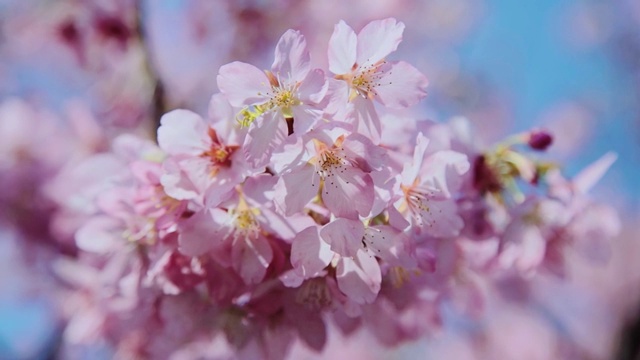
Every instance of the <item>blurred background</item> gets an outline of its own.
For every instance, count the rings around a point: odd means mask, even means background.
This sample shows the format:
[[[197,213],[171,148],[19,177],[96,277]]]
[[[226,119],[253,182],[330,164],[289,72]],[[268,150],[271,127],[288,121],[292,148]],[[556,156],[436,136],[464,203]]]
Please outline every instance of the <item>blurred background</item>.
[[[160,114],[175,108],[188,108],[205,114],[211,94],[215,92],[217,67],[234,59],[249,62],[263,68],[270,66],[276,41],[287,28],[300,29],[308,39],[315,65],[325,67],[327,42],[337,21],[343,19],[357,30],[371,20],[393,16],[406,24],[404,41],[392,58],[411,62],[429,77],[431,92],[422,106],[430,120],[445,121],[456,115],[469,118],[486,145],[509,134],[541,126],[552,131],[555,142],[548,155],[566,166],[566,172],[572,175],[610,150],[618,153],[618,160],[592,193],[595,198],[615,205],[623,221],[623,232],[613,244],[611,261],[600,266],[573,261],[566,279],[538,276],[527,301],[506,303],[496,297],[480,320],[461,319],[452,314],[439,335],[387,350],[362,333],[349,340],[331,336],[326,358],[344,358],[346,353],[367,354],[380,358],[487,359],[552,359],[558,347],[567,359],[633,359],[639,355],[640,245],[640,2],[636,0],[541,0],[526,2],[507,0],[357,0],[353,1],[177,0],[0,0],[0,102],[24,101],[30,108],[4,106],[0,114],[0,329],[0,359],[51,358],[63,326],[55,301],[67,295],[58,291],[49,267],[56,254],[74,252],[66,242],[45,243],[43,232],[53,232],[63,239],[70,224],[50,217],[53,200],[67,195],[46,181],[75,159],[104,148],[114,135],[129,131],[153,138]],[[8,132],[3,125],[17,111],[28,112],[31,120],[20,134]],[[78,352],[93,358],[105,357],[108,352],[97,343]],[[30,224],[41,216],[47,229],[21,227],[27,216]],[[7,153],[21,135],[19,163]],[[294,349],[294,358],[314,358],[305,349]]]

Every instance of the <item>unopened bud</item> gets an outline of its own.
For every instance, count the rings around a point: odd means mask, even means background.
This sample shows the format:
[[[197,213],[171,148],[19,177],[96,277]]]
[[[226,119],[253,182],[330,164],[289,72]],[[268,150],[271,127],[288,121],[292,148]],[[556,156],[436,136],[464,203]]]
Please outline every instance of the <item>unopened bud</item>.
[[[530,133],[528,141],[528,145],[534,150],[543,151],[547,149],[553,142],[553,138],[551,134],[544,130],[535,130]]]

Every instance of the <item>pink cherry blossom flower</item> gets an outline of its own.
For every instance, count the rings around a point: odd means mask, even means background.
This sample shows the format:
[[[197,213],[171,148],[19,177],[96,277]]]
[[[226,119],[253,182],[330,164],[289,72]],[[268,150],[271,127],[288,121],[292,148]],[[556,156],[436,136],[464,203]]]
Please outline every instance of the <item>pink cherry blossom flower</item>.
[[[359,304],[373,302],[380,289],[381,279],[381,273],[380,268],[375,258],[364,251],[356,251],[353,256],[341,256],[330,249],[325,240],[320,236],[317,227],[309,227],[293,239],[291,260],[294,267],[294,271],[302,280],[324,275],[322,270],[330,264],[335,268],[338,287],[347,297]],[[348,239],[357,242],[363,239]],[[333,235],[332,229],[327,233]]]
[[[232,188],[239,183],[251,172],[244,160],[242,153],[238,151],[240,144],[234,142],[234,135],[229,132],[220,132],[221,128],[218,124],[231,121],[231,110],[228,104],[223,104],[219,96],[214,96],[214,100],[218,100],[217,114],[221,117],[220,122],[216,123],[214,118],[208,122],[198,115],[186,110],[175,110],[163,116],[158,133],[158,141],[160,146],[168,155],[164,165],[165,172],[162,176],[161,180],[167,194],[177,199],[186,200],[197,200],[201,202],[206,192],[211,189],[210,194],[218,194],[217,202],[222,201]]]
[[[164,155],[155,144],[129,135],[122,135],[115,139],[111,153],[94,155],[81,163],[80,169],[87,171],[95,171],[105,177],[88,176],[79,172],[68,172],[66,180],[72,184],[83,183],[88,191],[74,200],[79,203],[94,201],[94,206],[84,206],[69,210],[84,211],[89,216],[75,234],[76,244],[86,252],[107,253],[127,248],[128,245],[145,246],[154,244],[174,226],[186,207],[186,202],[169,197],[160,183],[162,171],[161,161]],[[102,167],[111,172],[106,177]],[[55,181],[60,182],[66,179],[62,178]]]
[[[412,163],[405,165],[401,175],[400,188],[402,192],[404,203],[412,218],[414,225],[433,236],[440,237],[456,236],[464,224],[458,212],[456,203],[452,196],[459,188],[462,182],[461,176],[469,170],[469,163],[465,155],[449,150],[438,151],[425,159],[424,155],[429,141],[420,132],[418,136],[417,143]]]
[[[342,256],[349,257],[354,257],[360,250],[371,257],[377,257],[383,260],[389,265],[396,266],[412,267],[411,260],[404,257],[407,252],[406,244],[407,244],[406,234],[390,226],[386,225],[365,226],[361,221],[339,218],[321,228],[320,234],[321,238],[330,245],[332,251]]]
[[[343,84],[337,85],[334,91],[339,92],[338,98],[346,105],[350,101],[353,105],[353,117],[358,131],[371,136],[374,142],[379,142],[382,130],[379,117],[371,101],[375,100],[388,108],[404,108],[415,104],[426,96],[426,89],[428,82],[425,76],[412,66],[405,62],[387,62],[385,58],[396,50],[402,38],[405,25],[392,18],[370,22],[356,35],[352,28],[342,21],[336,25],[329,43],[329,70],[340,80],[344,80]]]
[[[564,227],[568,221],[567,210],[560,202],[552,200],[538,200],[533,198],[513,209],[513,218],[502,234],[502,238],[499,263],[506,268],[514,267],[519,273],[530,274],[536,270],[544,260],[548,241],[555,229]]]
[[[76,233],[76,243],[82,249],[89,252],[106,253],[124,248],[131,244],[146,246],[155,244],[159,238],[174,226],[177,220],[185,209],[187,203],[168,197],[159,182],[160,164],[156,163],[149,164],[135,163],[131,166],[137,174],[136,180],[141,182],[137,187],[116,187],[105,191],[96,199],[100,212],[88,220],[84,224]]]
[[[282,153],[274,157],[274,167],[283,171],[276,187],[277,194],[276,203],[287,215],[299,212],[320,192],[323,203],[336,216],[355,218],[368,215],[373,206],[374,194],[373,180],[370,174],[384,165],[386,161],[385,149],[375,146],[368,138],[356,133],[350,133],[340,126],[324,127],[305,136],[295,143],[285,146]]]
[[[303,134],[321,118],[323,112],[319,104],[324,97],[327,87],[323,71],[318,69],[310,70],[310,58],[305,39],[298,31],[288,30],[280,39],[276,47],[274,62],[270,71],[262,71],[252,65],[240,62],[234,62],[221,67],[217,79],[219,88],[227,97],[232,106],[245,109],[238,114],[241,124],[249,127],[248,133],[243,148],[248,161],[255,167],[264,166],[269,160],[271,153],[278,148],[290,133]]]
[[[223,266],[232,266],[247,284],[257,283],[263,279],[269,266],[274,258],[273,241],[278,238],[282,241],[290,241],[295,235],[300,227],[305,227],[311,223],[311,219],[305,216],[282,217],[264,203],[273,197],[273,187],[277,179],[267,174],[247,179],[243,186],[232,197],[216,207],[206,207],[181,223],[179,241],[181,253],[191,256],[209,254]]]
[[[380,259],[390,266],[401,266],[414,267],[413,260],[407,257],[407,240],[403,232],[389,226],[365,226],[361,221],[339,218],[319,229],[315,226],[309,227],[298,234],[292,242],[291,259],[293,267],[292,274],[288,274],[284,280],[290,286],[298,286],[302,280],[310,279],[327,275],[325,268],[330,265],[335,268],[338,288],[351,300],[359,304],[373,302],[380,288],[382,271],[376,259]]]

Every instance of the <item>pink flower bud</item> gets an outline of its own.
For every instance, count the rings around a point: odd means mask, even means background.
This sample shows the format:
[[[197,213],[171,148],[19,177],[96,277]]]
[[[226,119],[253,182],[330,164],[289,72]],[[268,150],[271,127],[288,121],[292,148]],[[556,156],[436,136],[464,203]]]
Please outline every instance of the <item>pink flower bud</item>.
[[[551,134],[544,130],[534,130],[529,134],[528,144],[532,149],[540,151],[544,151],[553,143],[553,138]]]

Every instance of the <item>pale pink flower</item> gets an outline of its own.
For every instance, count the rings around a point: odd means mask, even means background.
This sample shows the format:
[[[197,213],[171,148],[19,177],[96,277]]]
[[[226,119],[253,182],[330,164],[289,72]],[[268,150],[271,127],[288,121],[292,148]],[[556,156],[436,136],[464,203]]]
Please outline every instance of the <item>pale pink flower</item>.
[[[596,203],[588,197],[588,192],[599,180],[616,160],[617,156],[613,153],[608,153],[584,169],[570,180],[566,179],[557,171],[550,172],[547,176],[551,196],[563,205],[563,223],[554,222],[552,227],[547,230],[547,244],[543,266],[548,270],[560,276],[565,275],[565,253],[569,247],[590,262],[602,264],[606,262],[611,254],[611,240],[621,232],[621,224],[617,212],[609,205]]]
[[[327,275],[326,267],[330,266],[335,268],[337,284],[340,291],[346,295],[350,300],[358,304],[371,303],[375,298],[380,289],[382,278],[382,271],[376,259],[380,259],[390,266],[399,266],[414,267],[413,260],[407,256],[407,239],[404,233],[390,226],[365,226],[361,221],[339,218],[319,229],[315,226],[309,227],[298,234],[292,242],[291,257],[293,267],[292,274],[287,274],[283,280],[288,286],[298,286],[304,280]]]
[[[262,71],[252,65],[240,62],[235,62],[221,66],[217,79],[219,88],[227,97],[232,106],[245,109],[237,115],[241,124],[249,127],[248,133],[243,148],[248,161],[255,167],[263,166],[269,161],[271,153],[278,148],[290,133],[303,134],[321,118],[323,111],[319,105],[326,91],[326,83],[324,74],[320,69],[310,70],[310,58],[305,39],[298,31],[288,30],[280,39],[276,46],[274,62],[270,71]],[[293,125],[288,124],[291,120]]]
[[[289,241],[297,234],[298,230],[309,225],[313,221],[306,216],[294,216],[286,218],[279,215],[267,205],[273,200],[273,187],[277,178],[267,175],[260,175],[246,180],[243,187],[233,192],[232,197],[222,203],[219,208],[207,207],[197,212],[179,225],[179,247],[181,252],[190,256],[209,254],[223,266],[232,266],[247,284],[257,283],[263,279],[267,269],[274,259],[273,240]]]
[[[438,237],[456,236],[462,228],[464,224],[458,212],[456,201],[452,197],[462,184],[462,177],[469,169],[469,162],[464,154],[448,150],[439,151],[425,158],[425,152],[429,141],[420,133],[418,136],[417,143],[412,163],[406,164],[400,176],[400,187],[404,203],[417,229],[421,229],[430,235]]]
[[[566,207],[558,201],[545,199],[536,199],[532,198],[512,210],[512,219],[502,235],[499,264],[505,268],[513,268],[522,274],[533,274],[544,260],[547,249],[547,242],[555,230],[564,227],[569,219]]]
[[[215,95],[212,100],[215,104],[210,112],[210,116],[208,122],[196,114],[186,110],[175,110],[163,116],[158,131],[158,141],[161,148],[166,152],[168,156],[164,163],[165,172],[162,176],[161,181],[168,195],[181,200],[196,200],[200,202],[208,191],[211,202],[214,194],[218,196],[216,202],[222,201],[232,188],[241,182],[251,171],[245,162],[244,157],[239,149],[238,136],[233,133],[233,128],[227,125],[232,121],[233,113],[230,107],[219,95]]]
[[[284,147],[282,152],[273,157],[276,171],[282,169],[281,177],[276,186],[276,203],[287,215],[302,211],[307,204],[320,192],[323,203],[336,216],[347,217],[356,219],[358,215],[367,216],[372,209],[374,198],[374,185],[371,173],[382,168],[386,161],[386,152],[382,148],[375,146],[368,138],[356,133],[350,133],[343,128],[336,126],[329,126],[315,131]]]
[[[381,285],[381,271],[376,258],[363,251],[356,251],[353,256],[341,256],[330,248],[327,241],[320,235],[317,227],[313,226],[303,231],[295,237],[292,243],[292,251],[291,260],[294,267],[294,277],[299,277],[299,281],[295,282],[290,280],[289,285],[299,285],[302,280],[324,275],[323,269],[330,264],[335,268],[338,287],[348,298],[359,304],[374,302]],[[331,228],[326,235],[334,235]],[[349,239],[356,242],[363,239]]]
[[[72,184],[80,183],[86,186],[87,193],[82,193],[73,201],[81,204],[88,201],[95,202],[90,206],[79,206],[75,211],[85,211],[93,217],[87,219],[75,234],[76,244],[84,251],[100,253],[107,253],[123,249],[130,245],[153,245],[174,226],[186,207],[187,203],[167,196],[160,182],[162,171],[161,163],[163,155],[159,148],[152,143],[129,135],[122,135],[114,140],[112,153],[95,155],[82,162],[78,172],[69,172],[66,180]],[[88,177],[82,172],[93,171],[103,175],[103,170],[113,171],[103,178]]]
[[[159,182],[160,164],[152,163],[155,167],[148,167],[141,163],[131,165],[137,177],[138,184],[130,187],[115,187],[105,191],[95,199],[100,212],[86,221],[78,230],[75,236],[77,246],[86,252],[107,253],[121,250],[130,245],[154,245],[162,235],[172,227],[185,209],[186,203],[166,196]]]
[[[608,206],[592,202],[581,193],[581,186],[587,187],[586,183],[593,184],[592,176],[599,177],[604,173],[602,160],[577,176],[570,186],[575,192],[571,197],[562,199],[531,198],[513,210],[511,222],[506,228],[502,236],[501,249],[499,262],[503,267],[513,268],[522,273],[531,273],[541,267],[559,276],[564,276],[566,271],[566,252],[570,248],[587,260],[596,263],[605,263],[611,255],[610,240],[620,232],[620,221],[614,209]],[[554,190],[560,190],[567,185],[556,181],[560,187]],[[580,184],[585,180],[585,185]],[[562,190],[556,193],[562,194]]]
[[[379,117],[372,102],[374,100],[389,108],[404,108],[415,104],[425,97],[428,82],[425,76],[412,66],[405,62],[387,62],[385,58],[396,50],[402,39],[404,24],[391,18],[369,22],[357,35],[344,21],[340,21],[335,27],[329,43],[329,70],[345,83],[335,85],[333,91],[338,92],[336,101],[342,101],[346,107],[348,101],[353,103],[353,120],[358,131],[371,136],[374,142],[379,142],[382,130]]]

